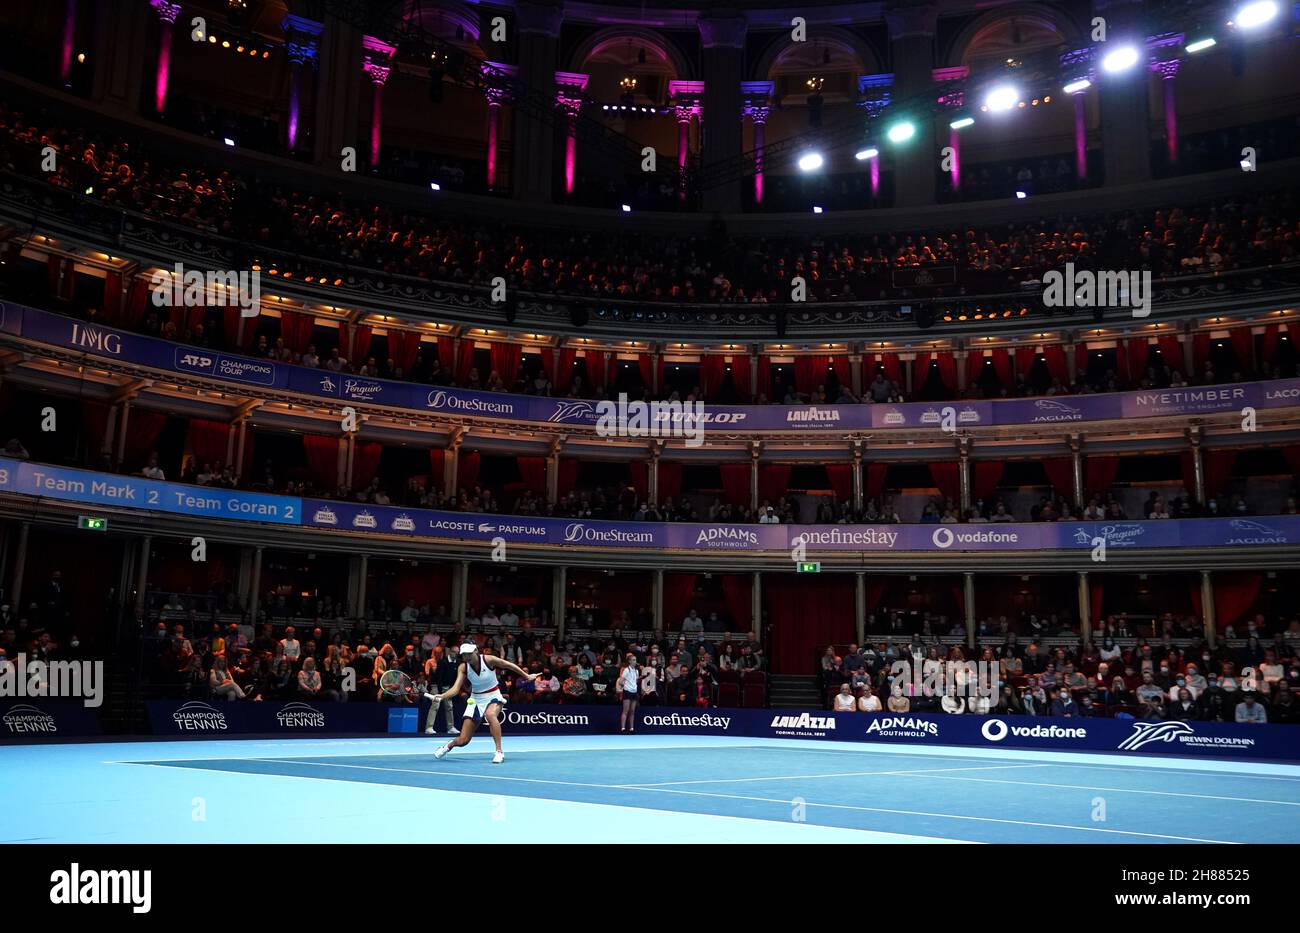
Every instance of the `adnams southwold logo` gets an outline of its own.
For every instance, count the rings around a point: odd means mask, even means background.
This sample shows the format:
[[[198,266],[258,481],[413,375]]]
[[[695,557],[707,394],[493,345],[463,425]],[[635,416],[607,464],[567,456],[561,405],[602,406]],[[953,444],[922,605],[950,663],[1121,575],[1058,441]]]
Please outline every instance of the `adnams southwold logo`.
[[[189,701],[173,712],[172,718],[178,730],[193,732],[207,732],[224,731],[229,728],[224,712],[207,703],[200,701]]]
[[[275,715],[280,728],[303,729],[324,729],[326,725],[326,716],[323,712],[303,702],[291,702],[282,707]]]
[[[940,728],[937,722],[908,717],[885,716],[871,720],[865,735],[886,738],[936,738],[939,734]]]
[[[758,545],[758,534],[753,528],[723,525],[700,528],[695,545],[721,549],[734,548],[741,549]]]
[[[806,713],[797,716],[783,715],[778,714],[773,717],[770,727],[776,735],[807,736],[823,736],[830,732],[834,732],[836,727],[836,719],[831,716],[816,716]]]
[[[1017,739],[1083,739],[1087,737],[1087,729],[1082,727],[1066,727],[1055,725],[1043,725],[1025,726],[1011,725],[1001,719],[987,719],[981,727],[981,736],[989,742],[1000,742],[1010,737]]]
[[[1199,734],[1191,724],[1180,721],[1170,721],[1157,723],[1141,722],[1132,724],[1134,731],[1117,746],[1119,750],[1134,751],[1155,743],[1174,743],[1199,750],[1214,752],[1242,750],[1253,748],[1257,742],[1253,738],[1237,736],[1216,736]]]

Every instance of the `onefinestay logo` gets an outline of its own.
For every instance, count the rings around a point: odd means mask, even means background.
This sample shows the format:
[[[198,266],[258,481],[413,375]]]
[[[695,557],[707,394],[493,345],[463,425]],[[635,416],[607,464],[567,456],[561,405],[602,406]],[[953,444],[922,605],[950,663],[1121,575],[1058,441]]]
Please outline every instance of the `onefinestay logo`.
[[[57,905],[89,905],[130,904],[134,913],[143,914],[151,910],[152,870],[105,870],[83,869],[75,862],[66,870],[56,870],[51,875],[50,902]]]

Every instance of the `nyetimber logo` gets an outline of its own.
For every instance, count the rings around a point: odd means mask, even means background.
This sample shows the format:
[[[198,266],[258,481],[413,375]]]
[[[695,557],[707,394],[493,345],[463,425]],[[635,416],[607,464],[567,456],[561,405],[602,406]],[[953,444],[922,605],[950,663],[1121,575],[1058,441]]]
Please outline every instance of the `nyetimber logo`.
[[[83,869],[74,861],[67,870],[56,870],[50,876],[50,903],[58,905],[130,904],[135,914],[149,913],[151,905],[152,870],[105,870]]]
[[[189,701],[173,712],[172,718],[178,729],[185,731],[200,732],[223,731],[228,730],[228,724],[224,713],[211,705],[201,701]]]
[[[1038,399],[1032,405],[1038,411],[1031,420],[1037,422],[1078,421],[1083,420],[1083,413],[1080,408],[1052,399]]]
[[[552,423],[585,420],[595,417],[595,408],[590,402],[582,401],[563,401],[558,404],[547,420]]]
[[[744,548],[758,543],[758,533],[750,528],[731,526],[712,526],[701,529],[695,542],[697,546],[702,545],[725,548],[731,547],[738,548]]]
[[[293,728],[324,729],[326,725],[326,718],[323,712],[303,702],[291,702],[282,707],[276,714],[276,718],[281,728]]]

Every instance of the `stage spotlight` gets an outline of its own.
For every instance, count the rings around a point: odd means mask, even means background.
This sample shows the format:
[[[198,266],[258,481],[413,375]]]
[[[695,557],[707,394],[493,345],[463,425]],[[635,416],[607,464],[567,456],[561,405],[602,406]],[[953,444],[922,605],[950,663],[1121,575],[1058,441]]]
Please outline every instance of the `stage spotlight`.
[[[1018,190],[1014,193],[1017,199],[1026,199],[1028,196],[1027,192],[1022,190]]]
[[[995,88],[986,95],[984,103],[990,112],[1008,111],[1014,107],[1020,98],[1019,90],[1012,86],[1004,85]]]
[[[439,183],[435,182],[430,182],[429,186],[431,190],[436,192],[441,191],[441,187]]]
[[[887,136],[890,141],[896,143],[902,143],[912,138],[916,132],[916,126],[908,120],[895,124],[888,129]]]
[[[1074,94],[1084,91],[1090,87],[1092,82],[1087,78],[1080,78],[1067,83],[1063,88],[1063,92],[1067,94]]]
[[[878,157],[879,153],[879,149],[873,146],[862,149],[855,153],[854,158],[859,161],[866,161]]]
[[[799,158],[797,164],[800,170],[806,172],[816,171],[823,167],[824,163],[824,157],[819,153],[811,152],[803,155]]]
[[[236,147],[236,142],[232,138],[228,137],[224,137],[223,140],[224,144],[229,147]]]
[[[1190,54],[1194,54],[1208,49],[1214,47],[1217,43],[1213,37],[1208,37],[1191,42],[1185,46],[1185,51]]]
[[[621,209],[623,213],[630,213],[632,209],[630,205],[626,204],[621,204]]]
[[[1256,0],[1239,8],[1232,24],[1243,29],[1251,29],[1256,28],[1270,21],[1277,16],[1279,8],[1275,0]]]
[[[812,212],[819,215],[823,213],[823,208],[817,205],[813,205]]]
[[[1136,65],[1139,59],[1139,52],[1135,46],[1124,46],[1105,55],[1102,60],[1102,68],[1109,73],[1119,73],[1127,70]]]
[[[968,127],[974,124],[975,122],[974,118],[970,116],[962,116],[948,123],[951,129],[958,130]]]

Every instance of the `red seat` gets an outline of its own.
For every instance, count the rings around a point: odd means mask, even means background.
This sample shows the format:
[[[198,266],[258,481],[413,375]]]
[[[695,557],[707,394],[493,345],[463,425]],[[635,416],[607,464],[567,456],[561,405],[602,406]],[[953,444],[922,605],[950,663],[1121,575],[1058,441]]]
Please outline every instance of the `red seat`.
[[[742,688],[742,696],[743,706],[747,708],[762,708],[767,706],[765,685],[753,683],[747,679]]]
[[[725,682],[719,684],[717,702],[719,707],[739,707],[741,703],[740,686],[736,683],[729,683]]]

